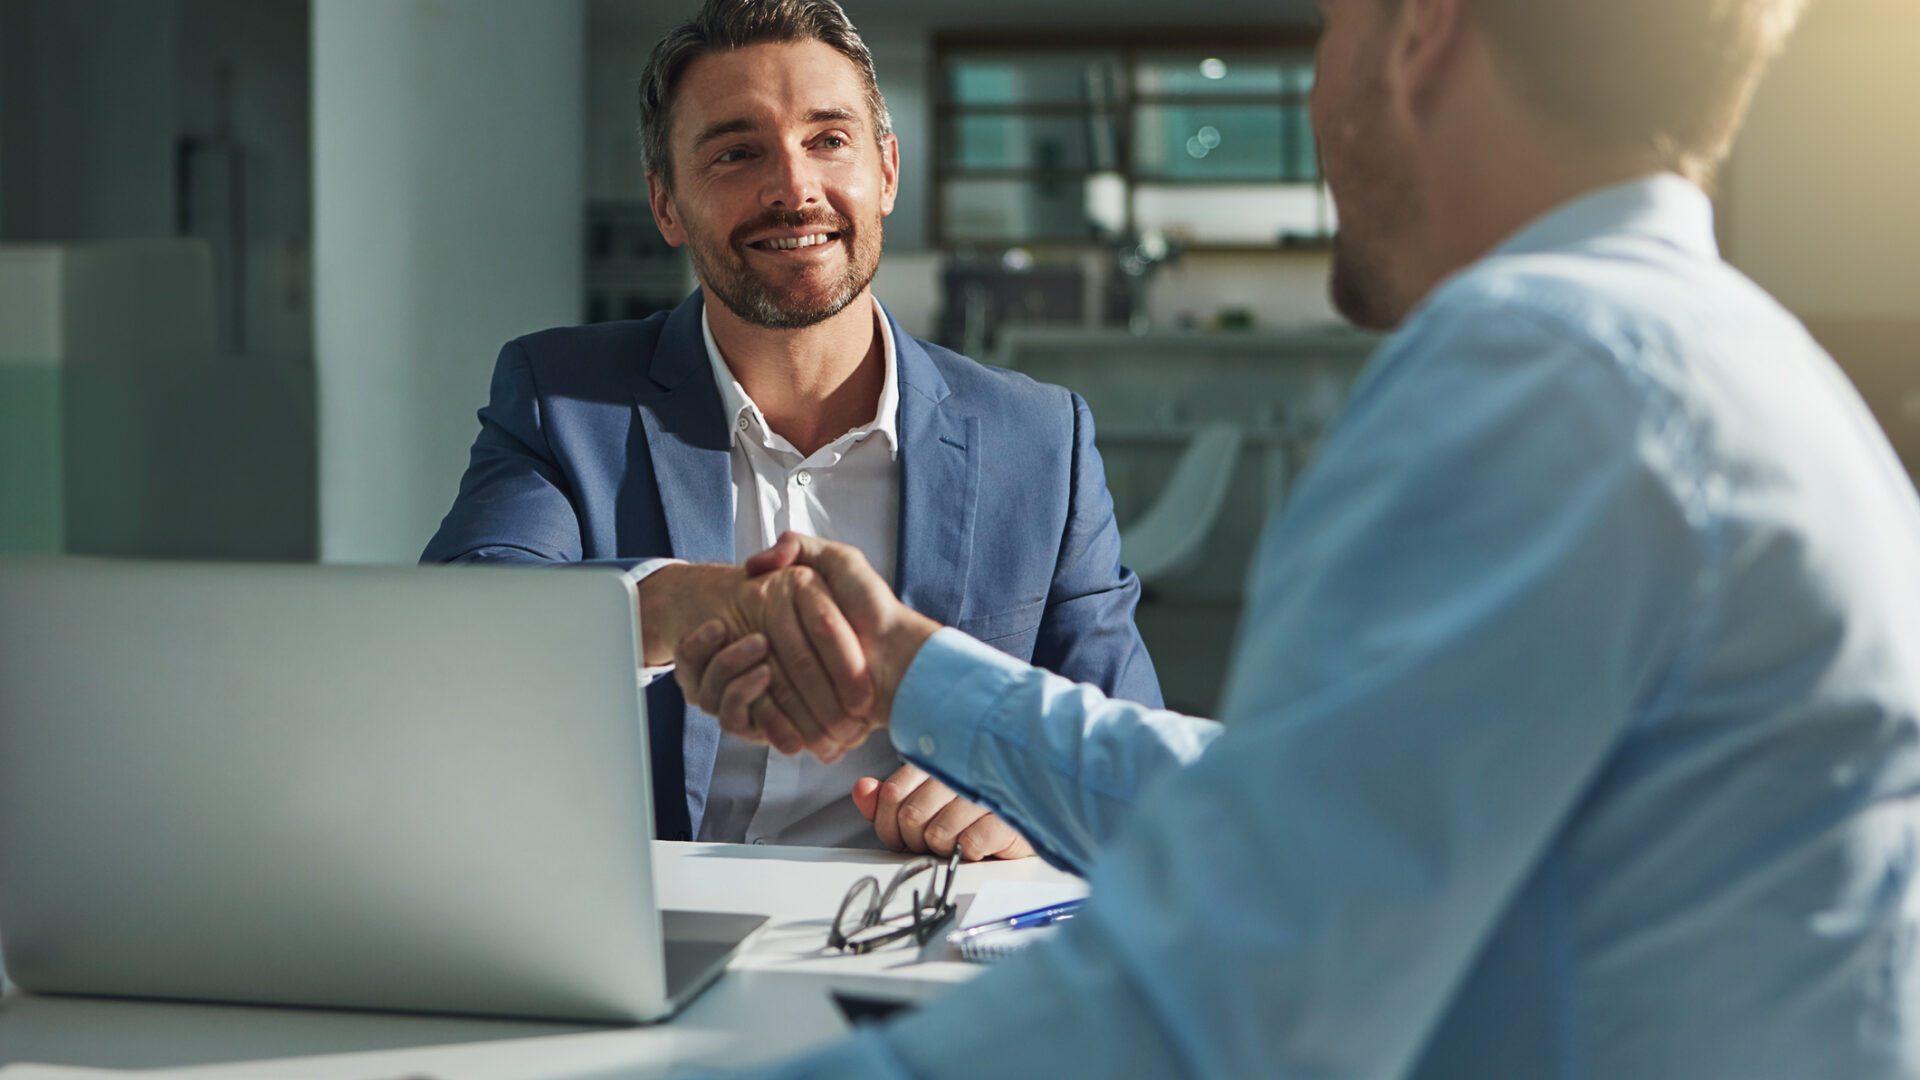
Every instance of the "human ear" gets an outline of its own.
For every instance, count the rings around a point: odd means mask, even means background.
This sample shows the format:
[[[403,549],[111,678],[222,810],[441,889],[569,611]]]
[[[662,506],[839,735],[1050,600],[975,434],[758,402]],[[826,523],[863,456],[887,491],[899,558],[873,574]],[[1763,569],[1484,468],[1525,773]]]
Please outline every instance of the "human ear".
[[[657,172],[651,169],[646,173],[649,189],[649,202],[656,223],[663,237],[671,247],[680,247],[686,243],[687,237],[677,212],[672,195]]]
[[[1390,34],[1387,77],[1396,108],[1405,120],[1418,126],[1425,119],[1444,84],[1459,53],[1466,17],[1462,0],[1401,0]]]
[[[900,172],[898,140],[896,135],[888,134],[882,138],[880,147],[883,184],[881,194],[880,207],[882,215],[890,215],[894,208],[898,196]]]

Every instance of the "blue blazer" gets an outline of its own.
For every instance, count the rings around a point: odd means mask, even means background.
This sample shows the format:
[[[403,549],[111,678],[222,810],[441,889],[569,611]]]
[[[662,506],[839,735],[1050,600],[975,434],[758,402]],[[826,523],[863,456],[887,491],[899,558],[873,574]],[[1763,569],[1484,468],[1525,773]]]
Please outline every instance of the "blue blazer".
[[[1157,676],[1133,621],[1140,583],[1119,561],[1120,540],[1087,405],[1078,395],[910,338],[895,323],[901,493],[895,590],[908,605],[1008,653],[1117,696],[1159,706]],[[511,341],[502,349],[457,499],[423,554],[422,562],[598,563],[630,567],[648,556],[728,563],[735,561],[729,427],[703,342],[701,291],[674,310],[642,320],[548,330]],[[687,705],[672,679],[658,679],[647,692],[657,837],[683,840],[698,835],[720,735],[716,719]]]

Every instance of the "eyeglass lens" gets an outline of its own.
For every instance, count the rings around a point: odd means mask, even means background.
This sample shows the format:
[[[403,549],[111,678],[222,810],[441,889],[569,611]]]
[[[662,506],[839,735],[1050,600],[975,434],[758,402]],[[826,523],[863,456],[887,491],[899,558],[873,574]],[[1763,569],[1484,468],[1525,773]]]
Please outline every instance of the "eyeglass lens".
[[[950,897],[959,857],[958,850],[947,862],[942,875],[931,857],[918,858],[900,866],[884,890],[871,875],[856,880],[843,899],[829,935],[828,947],[861,953],[912,934],[924,944],[933,929],[951,913]],[[887,914],[896,897],[911,879],[930,868],[936,871],[924,897],[917,888],[910,891],[911,905],[903,911]]]

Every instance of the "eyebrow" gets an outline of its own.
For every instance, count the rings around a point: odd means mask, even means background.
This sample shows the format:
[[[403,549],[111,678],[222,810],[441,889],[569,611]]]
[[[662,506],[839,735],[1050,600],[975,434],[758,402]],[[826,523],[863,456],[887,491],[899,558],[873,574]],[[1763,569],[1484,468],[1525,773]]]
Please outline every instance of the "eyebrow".
[[[750,132],[756,128],[755,122],[745,117],[740,117],[715,122],[701,131],[692,144],[696,149],[713,140],[731,135]],[[811,124],[829,122],[858,123],[860,118],[857,112],[845,108],[831,107],[814,109],[806,115],[806,122]]]
[[[859,123],[860,116],[855,111],[842,108],[823,108],[814,110],[807,115],[808,123],[839,122]]]
[[[697,148],[715,139],[752,130],[754,125],[751,121],[745,118],[737,118],[713,123],[703,130],[694,141],[693,146]]]

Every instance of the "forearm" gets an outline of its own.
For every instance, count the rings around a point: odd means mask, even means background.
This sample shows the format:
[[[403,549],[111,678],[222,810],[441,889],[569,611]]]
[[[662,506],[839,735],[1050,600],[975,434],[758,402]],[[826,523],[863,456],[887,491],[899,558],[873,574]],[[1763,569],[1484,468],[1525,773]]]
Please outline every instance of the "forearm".
[[[1193,762],[1222,729],[1217,723],[1107,698],[1097,690],[1018,663],[954,631],[944,631],[919,651],[894,697],[891,716],[893,742],[903,754],[1013,823],[1050,862],[1083,873],[1107,838],[1128,818],[1141,793],[1159,777]]]

